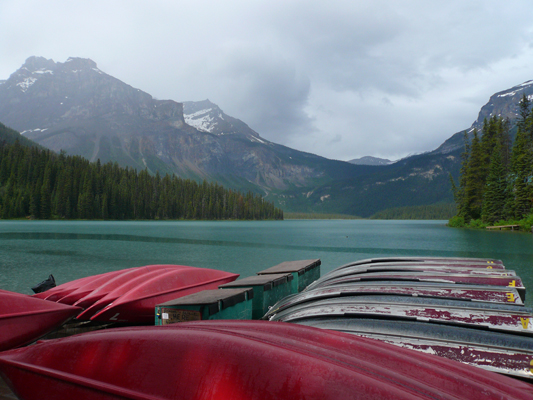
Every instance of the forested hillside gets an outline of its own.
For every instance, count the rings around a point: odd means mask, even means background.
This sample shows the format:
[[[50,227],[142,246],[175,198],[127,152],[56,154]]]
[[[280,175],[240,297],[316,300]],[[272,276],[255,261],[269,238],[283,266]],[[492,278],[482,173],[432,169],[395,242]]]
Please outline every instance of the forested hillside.
[[[34,142],[21,135],[19,132],[12,129],[8,127],[1,123],[0,124],[0,145],[10,144],[14,144],[18,140],[22,145],[26,146],[30,146],[41,147],[41,146]]]
[[[462,156],[462,162],[461,173],[458,186],[452,181],[454,195],[458,210],[457,215],[449,222],[453,226],[461,226],[467,224],[475,226],[500,223],[504,221],[533,220],[532,212],[533,190],[533,117],[530,100],[524,95],[520,103],[520,114],[517,124],[517,131],[513,146],[510,141],[509,122],[501,117],[492,116],[489,120],[485,120],[480,137],[476,129],[470,144],[465,133],[465,150]]]
[[[139,172],[130,168],[120,168],[117,163],[100,164],[99,160],[94,164],[79,156],[66,156],[62,151],[59,155],[37,147],[24,146],[17,140],[11,145],[0,130],[0,218],[75,219],[279,219],[283,219],[283,212],[271,203],[252,193],[244,194],[226,189],[215,183],[200,183],[167,175],[161,177],[158,172],[154,177],[145,170]]]

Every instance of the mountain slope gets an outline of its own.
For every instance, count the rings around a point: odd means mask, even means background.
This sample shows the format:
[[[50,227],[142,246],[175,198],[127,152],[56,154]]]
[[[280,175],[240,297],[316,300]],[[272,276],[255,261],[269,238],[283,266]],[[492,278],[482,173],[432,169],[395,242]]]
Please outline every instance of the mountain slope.
[[[530,80],[510,88],[496,93],[491,96],[489,100],[481,109],[478,116],[469,129],[465,129],[470,136],[475,129],[481,131],[484,120],[489,118],[494,115],[509,119],[512,123],[519,117],[519,102],[525,94],[531,101],[533,98],[533,81]],[[464,148],[463,138],[465,130],[455,134],[448,139],[440,146],[433,151],[436,153],[445,153]]]
[[[217,106],[209,102],[185,103],[189,112],[185,121],[182,104],[171,100],[155,100],[148,94],[132,87],[98,69],[96,63],[88,59],[70,58],[63,64],[39,57],[31,57],[0,86],[0,121],[22,132],[27,137],[55,151],[64,150],[69,154],[82,155],[90,160],[115,161],[124,166],[155,171],[175,173],[188,178],[215,180],[237,189],[250,189],[263,193],[330,180],[337,175],[358,173],[356,166],[297,151],[270,142],[262,138],[244,123],[223,113]]]
[[[387,159],[385,159],[369,156],[365,156],[360,158],[356,159],[349,160],[348,162],[355,165],[389,165],[393,163],[393,162]]]
[[[209,101],[179,103],[171,100],[159,100],[106,74],[92,60],[72,58],[63,64],[37,57],[30,57],[21,68],[0,84],[0,121],[42,145],[56,151],[63,149],[69,154],[81,155],[91,160],[111,161],[140,170],[147,168],[149,172],[174,173],[182,177],[216,181],[228,187],[262,193],[286,211],[344,213],[366,217],[388,208],[453,202],[449,179],[450,174],[457,179],[460,167],[460,155],[464,148],[462,132],[454,135],[434,151],[406,158],[389,165],[356,165],[346,162],[330,160],[313,154],[298,151],[266,140],[242,121],[225,114],[217,105]],[[495,94],[481,110],[471,129],[482,126],[484,117],[500,114],[515,119],[521,94],[533,95],[533,82],[528,82]]]

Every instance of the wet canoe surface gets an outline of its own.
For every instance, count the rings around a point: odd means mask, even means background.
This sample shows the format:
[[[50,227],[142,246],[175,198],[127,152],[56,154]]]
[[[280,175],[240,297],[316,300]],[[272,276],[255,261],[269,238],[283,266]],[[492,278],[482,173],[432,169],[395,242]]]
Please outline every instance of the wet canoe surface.
[[[177,269],[188,268],[188,267],[177,265],[151,265],[142,267],[126,269],[121,273],[110,279],[108,279],[91,291],[91,293],[86,295],[75,302],[74,305],[81,307],[85,309],[89,307],[116,289],[136,279],[143,280],[141,279],[146,279],[147,275],[153,275],[162,270]],[[65,298],[64,298],[59,301],[64,302]]]
[[[485,369],[533,381],[533,309],[524,306],[525,288],[521,279],[512,271],[507,270],[501,261],[488,259],[464,259],[393,257],[357,261],[341,266],[309,285],[303,292],[283,299],[271,308],[264,318],[273,321],[284,321],[350,333],[376,339],[405,348],[436,355]]]
[[[459,326],[443,325],[432,325],[422,322],[359,318],[337,318],[333,317],[303,319],[295,322],[299,324],[349,333],[379,340],[405,348],[419,351],[457,361],[498,373],[505,374],[523,379],[533,379],[532,363],[533,359],[533,338],[505,333],[471,329]]]
[[[3,351],[31,343],[57,328],[78,314],[81,310],[80,308],[46,301],[26,295],[2,290],[0,290],[0,351]]]
[[[475,258],[443,257],[407,257],[391,257],[375,258],[359,260],[349,263],[337,268],[340,269],[354,265],[390,263],[438,263],[446,265],[476,265],[498,269],[504,269],[503,261],[495,259]]]
[[[416,277],[433,276],[438,277],[443,276],[467,276],[471,280],[473,284],[481,284],[475,282],[475,279],[496,278],[504,279],[506,283],[515,280],[519,280],[514,271],[503,269],[502,270],[481,268],[476,269],[472,268],[418,265],[381,265],[372,265],[352,266],[341,269],[334,270],[318,279],[306,288],[306,290],[321,286],[327,285],[331,282],[339,281],[352,278],[353,280],[376,279],[385,279],[383,277],[391,276],[391,279],[401,279],[400,276],[411,276],[415,279]]]
[[[265,316],[265,320],[286,308],[312,301],[349,296],[370,295],[401,295],[409,297],[418,297],[493,303],[511,305],[522,307],[524,304],[515,288],[507,287],[503,288],[499,287],[468,285],[440,284],[428,282],[408,282],[383,281],[379,282],[359,282],[314,289],[306,291],[284,298],[274,305]]]
[[[82,300],[96,301],[95,297],[102,297],[115,287],[134,277],[154,270],[175,268],[176,269],[184,268],[184,266],[176,265],[152,265],[150,266],[136,267],[125,269],[89,276],[65,283],[47,291],[33,295],[35,297],[66,304],[76,305],[86,309],[88,303],[79,304],[74,303],[82,303]]]
[[[502,276],[514,276],[516,275],[515,271],[502,268],[498,269],[482,267],[462,265],[461,266],[455,265],[433,264],[422,263],[418,264],[408,263],[400,263],[388,264],[385,263],[381,264],[369,264],[350,266],[344,268],[331,271],[328,275],[328,277],[338,277],[347,275],[360,273],[404,271],[407,272],[428,272],[451,273],[460,273],[489,275]]]
[[[239,275],[222,271],[204,268],[187,267],[180,269],[170,270],[140,282],[134,287],[123,293],[120,287],[114,290],[121,293],[117,298],[90,317],[90,321],[107,322],[115,322],[135,324],[153,324],[156,305],[181,297],[205,290],[217,289],[221,285],[235,281]],[[113,297],[113,291],[109,294]]]
[[[274,321],[292,322],[300,319],[332,316],[359,317],[374,317],[403,320],[411,320],[426,321],[430,323],[462,325],[468,326],[474,329],[487,329],[533,336],[533,310],[527,307],[516,307],[512,305],[470,302],[433,298],[427,298],[396,296],[361,295],[319,300],[290,307],[273,315],[270,319]]]
[[[153,323],[155,305],[167,301],[203,290],[216,289],[219,285],[234,281],[240,275],[217,270],[177,265],[149,265],[151,266],[138,267],[96,275],[69,282],[34,296],[59,303],[66,304],[73,304],[84,309],[77,317],[78,320],[87,321],[108,322],[134,324],[148,324]]]
[[[365,273],[342,276],[336,278],[325,276],[314,282],[305,289],[306,291],[322,287],[330,287],[334,285],[342,285],[353,282],[388,281],[421,282],[449,283],[459,285],[475,285],[507,287],[512,287],[516,289],[523,301],[525,298],[525,288],[521,279],[517,276],[510,276],[510,277],[490,275],[480,275],[452,273],[422,272],[385,272]]]
[[[260,321],[206,321],[185,323],[161,327],[142,327],[103,330],[56,340],[44,341],[32,346],[0,354],[0,372],[17,396],[26,400],[40,400],[46,397],[57,399],[236,399],[418,399],[532,399],[533,385],[439,357],[409,350],[377,341],[348,334],[298,325]]]
[[[333,270],[328,274],[340,274],[345,272],[345,270],[351,270],[355,271],[359,270],[364,271],[365,269],[369,271],[376,270],[388,270],[413,269],[442,270],[451,269],[468,270],[473,272],[482,273],[482,271],[497,273],[509,273],[510,270],[507,270],[504,265],[500,264],[501,265],[492,264],[488,265],[484,264],[460,263],[422,262],[397,262],[393,263],[385,263],[351,264],[347,264]]]

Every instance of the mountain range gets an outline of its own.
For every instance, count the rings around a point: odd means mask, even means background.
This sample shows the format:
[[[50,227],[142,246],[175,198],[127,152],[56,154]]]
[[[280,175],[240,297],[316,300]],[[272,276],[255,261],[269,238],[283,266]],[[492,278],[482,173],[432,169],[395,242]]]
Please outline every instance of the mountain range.
[[[20,132],[26,137],[50,149],[80,155],[92,161],[113,162],[139,170],[146,169],[151,173],[174,173],[182,177],[202,180],[217,181],[227,187],[261,193],[286,211],[343,213],[365,217],[387,208],[452,202],[449,174],[458,177],[463,141],[462,133],[455,134],[434,151],[409,157],[396,162],[372,158],[349,162],[332,160],[267,141],[245,123],[224,113],[218,106],[208,100],[182,103],[171,100],[159,100],[101,71],[91,59],[71,58],[63,63],[39,57],[31,57],[6,80],[0,82],[0,122]],[[484,117],[496,113],[516,119],[518,102],[523,93],[530,96],[533,92],[533,82],[526,83],[493,95],[470,129],[481,126]]]
[[[379,158],[370,156],[366,156],[355,159],[349,160],[348,162],[352,164],[359,165],[379,165],[377,166],[385,165],[389,165],[393,163],[393,161],[386,159]]]

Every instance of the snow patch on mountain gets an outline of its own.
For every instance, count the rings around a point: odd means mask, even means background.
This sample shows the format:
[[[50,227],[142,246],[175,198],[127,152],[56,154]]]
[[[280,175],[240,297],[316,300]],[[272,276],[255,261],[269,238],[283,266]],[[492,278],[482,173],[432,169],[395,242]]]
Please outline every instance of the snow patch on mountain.
[[[53,72],[52,70],[48,70],[44,68],[42,68],[38,70],[32,72],[32,74],[53,74]]]
[[[212,111],[212,108],[208,109],[204,109],[191,114],[184,114],[184,119],[187,124],[201,131],[212,133],[218,123],[216,122],[213,123],[214,119],[209,113]]]
[[[30,86],[32,86],[37,80],[37,78],[29,77],[27,79],[26,77],[23,81],[16,84],[18,86],[21,88],[22,92],[26,92]]]
[[[48,128],[40,129],[41,128],[37,128],[35,129],[25,130],[21,132],[21,136],[22,135],[29,133],[36,132],[43,132],[47,130],[48,130]]]
[[[250,141],[255,142],[257,142],[263,144],[267,144],[266,142],[262,140],[257,137],[250,136]]]
[[[503,94],[498,94],[497,97],[502,97],[513,96],[517,93],[533,85],[533,81],[530,80],[523,83],[515,86],[511,88],[509,92],[501,93]]]

